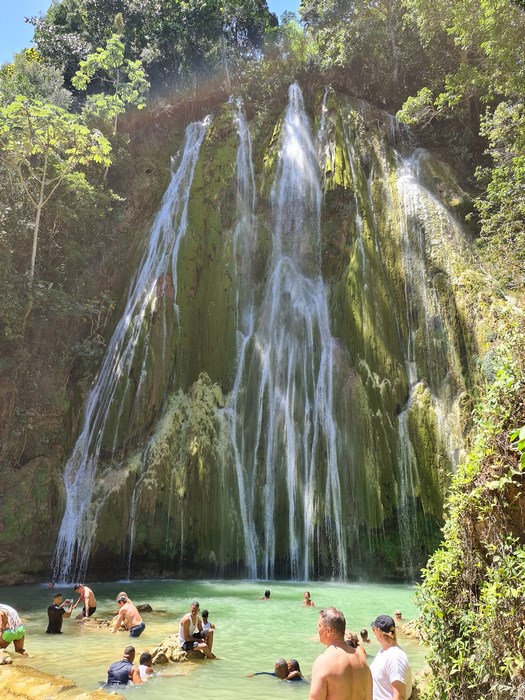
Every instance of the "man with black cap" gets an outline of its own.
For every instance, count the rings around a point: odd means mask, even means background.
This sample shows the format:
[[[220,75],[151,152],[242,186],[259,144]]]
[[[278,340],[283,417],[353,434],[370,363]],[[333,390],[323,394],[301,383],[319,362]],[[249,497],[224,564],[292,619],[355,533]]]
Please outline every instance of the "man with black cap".
[[[407,656],[397,644],[395,623],[392,617],[385,615],[380,615],[370,624],[381,647],[371,665],[373,681],[373,700],[407,700],[411,697],[412,689],[412,675]]]
[[[46,634],[58,634],[62,633],[62,626],[63,618],[70,618],[73,608],[73,600],[67,600],[62,603],[62,594],[57,592],[53,597],[53,604],[49,606],[47,610],[48,618],[48,626],[46,630]]]
[[[213,659],[217,657],[210,650],[211,642],[210,635],[214,635],[212,628],[207,633],[202,631],[202,622],[199,616],[199,601],[192,601],[190,612],[182,617],[179,628],[179,641],[182,650],[187,651],[196,650],[201,651],[206,658]],[[207,644],[210,640],[210,646]]]

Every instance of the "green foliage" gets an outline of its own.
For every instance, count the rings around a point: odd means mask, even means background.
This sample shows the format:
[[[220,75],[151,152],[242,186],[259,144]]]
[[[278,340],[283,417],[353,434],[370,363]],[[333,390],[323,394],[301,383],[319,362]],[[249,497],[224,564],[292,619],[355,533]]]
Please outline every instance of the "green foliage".
[[[314,37],[318,47],[320,65],[336,86],[382,105],[399,106],[409,91],[419,88],[427,70],[427,63],[422,47],[414,30],[405,20],[405,12],[401,0],[326,0],[322,2],[310,0],[301,4],[301,14],[307,30]]]
[[[38,238],[42,211],[60,186],[68,184],[77,189],[82,187],[89,188],[90,184],[81,168],[93,163],[107,166],[110,162],[111,144],[97,131],[93,131],[83,124],[79,116],[70,113],[58,106],[19,96],[6,107],[0,107],[0,146],[6,166],[16,173],[25,195],[34,208],[33,239],[31,259],[28,275],[30,286],[34,277]]]
[[[35,19],[35,41],[39,51],[56,65],[64,65],[67,80],[73,76],[80,62],[96,47],[105,45],[109,38],[117,15],[122,14],[122,38],[129,60],[142,60],[147,67],[150,80],[157,85],[182,87],[192,75],[214,72],[222,67],[226,53],[228,60],[250,60],[259,58],[266,32],[277,24],[276,16],[269,12],[266,0],[187,0],[145,0],[139,3],[134,0],[63,0],[53,3],[44,19]]]
[[[478,198],[476,205],[481,219],[481,231],[484,249],[500,280],[506,287],[521,288],[525,282],[525,106],[521,100],[519,102],[501,101],[493,112],[487,112],[481,124],[481,132],[488,142],[488,152],[492,158],[493,168],[479,168],[478,175],[480,181],[486,183],[486,192]],[[504,265],[498,264],[497,260],[504,261]]]
[[[0,66],[0,105],[6,106],[20,94],[33,99],[39,99],[67,109],[70,104],[72,96],[65,88],[63,76],[61,71],[44,60],[35,49],[27,49],[15,55],[13,62]]]
[[[140,60],[131,61],[125,58],[125,47],[120,34],[115,33],[110,38],[104,48],[99,48],[80,63],[80,67],[72,81],[73,86],[84,92],[92,81],[96,80],[106,88],[103,92],[88,95],[85,107],[86,115],[113,123],[113,135],[116,135],[119,115],[125,112],[127,105],[133,105],[140,109],[144,107],[146,102],[146,94],[150,86]]]
[[[515,700],[525,689],[523,681],[525,642],[522,613],[525,597],[525,556],[524,521],[521,504],[525,482],[525,429],[514,430],[509,434],[508,424],[525,418],[525,408],[521,399],[525,378],[525,353],[514,349],[520,330],[515,327],[508,330],[505,339],[492,355],[495,377],[476,409],[477,436],[471,452],[456,474],[449,499],[443,546],[430,558],[418,595],[423,639],[430,649],[429,662],[434,675],[425,697],[433,700],[449,698],[460,700]]]

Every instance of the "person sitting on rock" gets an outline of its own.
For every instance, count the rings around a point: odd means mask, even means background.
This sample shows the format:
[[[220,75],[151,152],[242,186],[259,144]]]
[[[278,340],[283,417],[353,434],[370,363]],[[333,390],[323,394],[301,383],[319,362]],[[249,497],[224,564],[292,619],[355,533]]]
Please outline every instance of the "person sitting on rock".
[[[142,682],[138,668],[133,662],[135,657],[135,648],[132,646],[127,646],[124,650],[123,658],[110,666],[107,678],[106,687],[118,687],[132,683],[136,685],[142,684]]]
[[[119,612],[113,631],[115,634],[123,625],[129,632],[129,637],[139,637],[145,629],[145,624],[136,607],[127,597],[126,595],[122,595],[117,598],[117,602],[119,606]]]
[[[182,617],[179,628],[179,641],[182,650],[187,651],[197,650],[203,653],[206,658],[212,659],[216,658],[212,652],[210,647],[213,639],[213,629],[210,629],[207,633],[203,633],[201,620],[198,613],[200,605],[195,599],[192,603],[190,612]]]

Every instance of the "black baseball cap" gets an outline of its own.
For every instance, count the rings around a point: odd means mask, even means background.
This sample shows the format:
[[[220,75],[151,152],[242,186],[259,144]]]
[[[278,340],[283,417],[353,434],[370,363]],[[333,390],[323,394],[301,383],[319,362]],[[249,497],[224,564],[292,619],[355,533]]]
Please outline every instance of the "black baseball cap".
[[[387,615],[380,615],[373,621],[369,624],[373,628],[377,628],[384,632],[391,632],[395,631],[395,623],[393,618]]]

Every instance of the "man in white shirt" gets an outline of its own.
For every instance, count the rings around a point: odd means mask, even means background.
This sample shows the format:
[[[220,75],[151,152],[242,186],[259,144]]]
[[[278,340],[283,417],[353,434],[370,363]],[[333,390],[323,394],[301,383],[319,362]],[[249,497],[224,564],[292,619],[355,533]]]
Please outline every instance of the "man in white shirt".
[[[411,697],[412,689],[412,675],[407,656],[397,644],[395,622],[389,615],[380,615],[370,624],[381,647],[370,667],[373,679],[373,700],[407,700]]]

